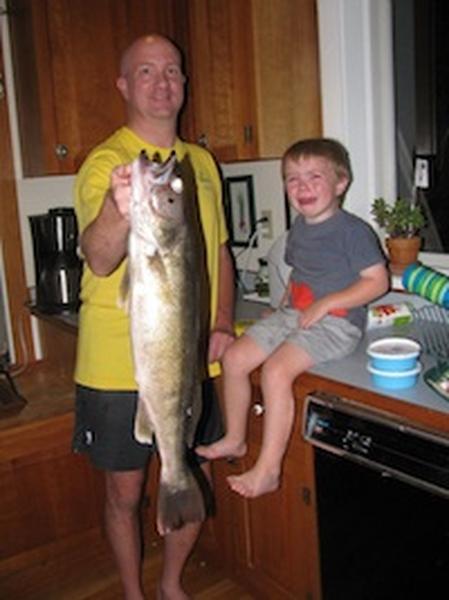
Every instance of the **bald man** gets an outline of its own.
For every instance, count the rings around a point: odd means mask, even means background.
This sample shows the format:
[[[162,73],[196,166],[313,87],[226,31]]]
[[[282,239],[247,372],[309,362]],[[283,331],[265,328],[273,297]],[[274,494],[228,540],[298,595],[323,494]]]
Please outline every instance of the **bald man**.
[[[153,446],[138,443],[132,435],[137,396],[131,353],[127,316],[117,305],[120,283],[125,270],[129,228],[130,164],[143,149],[151,158],[157,152],[164,161],[174,150],[179,161],[188,154],[194,171],[200,215],[205,239],[211,300],[211,317],[208,356],[210,377],[203,383],[203,409],[195,445],[215,442],[222,434],[221,421],[212,379],[219,373],[218,361],[233,339],[233,268],[227,245],[228,236],[223,212],[220,179],[214,160],[206,150],[196,145],[186,143],[177,136],[178,115],[183,104],[185,79],[180,52],[170,40],[158,35],[149,35],[136,40],[123,54],[117,86],[127,105],[127,123],[92,151],[78,173],[75,186],[75,205],[80,233],[80,245],[85,261],[82,283],[76,372],[76,420],[73,442],[74,452],[86,452],[94,465],[104,471],[106,492],[105,511],[106,528],[127,600],[143,600],[141,534],[139,514],[143,485]],[[157,591],[158,600],[186,600],[188,596],[181,585],[182,572],[200,531],[201,523],[190,523],[164,537],[164,563]],[[210,480],[210,468],[206,461],[200,465],[206,477]]]

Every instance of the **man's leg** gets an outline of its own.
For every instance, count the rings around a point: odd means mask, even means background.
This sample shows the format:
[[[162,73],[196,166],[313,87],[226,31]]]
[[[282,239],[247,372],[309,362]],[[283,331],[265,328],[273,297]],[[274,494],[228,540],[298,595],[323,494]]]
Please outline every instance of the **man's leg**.
[[[226,457],[240,457],[246,453],[246,436],[248,413],[251,397],[251,386],[249,376],[251,372],[265,360],[266,354],[251,337],[244,335],[231,345],[225,353],[222,361],[223,370],[224,409],[225,415],[226,431],[225,436],[214,443],[209,445],[201,445],[196,448],[197,454],[211,460]]]
[[[189,523],[180,529],[172,532],[164,537],[164,557],[163,568],[157,595],[157,600],[188,600],[188,595],[183,591],[181,578],[184,568],[198,538],[202,524],[200,523]],[[204,463],[200,467],[210,483],[211,481],[211,472],[209,463]]]
[[[142,547],[139,510],[144,478],[144,469],[128,471],[105,471],[106,494],[105,511],[105,524],[108,537],[116,562],[124,590],[124,599],[129,600],[144,600],[142,584]]]

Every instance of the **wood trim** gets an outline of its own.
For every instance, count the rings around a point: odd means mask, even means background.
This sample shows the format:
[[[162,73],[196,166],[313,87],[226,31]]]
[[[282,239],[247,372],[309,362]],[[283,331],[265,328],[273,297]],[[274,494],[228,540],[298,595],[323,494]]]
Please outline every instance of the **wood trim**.
[[[20,230],[15,179],[12,159],[11,138],[7,101],[6,95],[0,102],[0,162],[0,239],[5,265],[5,278],[7,287],[8,303],[11,320],[16,365],[23,365],[28,358],[35,360],[32,340],[30,316],[25,304],[28,298],[28,294],[26,286],[22,245]],[[2,48],[0,43],[0,73],[4,72]]]

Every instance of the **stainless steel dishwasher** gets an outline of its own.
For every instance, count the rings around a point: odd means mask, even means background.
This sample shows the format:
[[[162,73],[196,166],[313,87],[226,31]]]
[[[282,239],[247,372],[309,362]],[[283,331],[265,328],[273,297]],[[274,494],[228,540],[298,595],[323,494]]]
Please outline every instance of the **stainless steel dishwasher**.
[[[314,447],[323,600],[435,600],[449,597],[449,439],[405,424],[367,407],[342,398],[317,393],[306,397],[303,435]]]

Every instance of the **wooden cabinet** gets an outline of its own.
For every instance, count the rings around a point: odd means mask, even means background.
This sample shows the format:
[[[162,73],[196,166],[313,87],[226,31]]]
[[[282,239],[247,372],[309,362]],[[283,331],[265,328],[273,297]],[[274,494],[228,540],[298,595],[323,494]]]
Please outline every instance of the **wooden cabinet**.
[[[96,0],[92,2],[81,2],[77,0],[9,0],[9,15],[14,71],[16,79],[17,99],[24,176],[75,173],[89,150],[125,121],[124,105],[115,85],[121,53],[134,38],[148,32],[155,31],[169,35],[184,46],[185,0]]]
[[[222,161],[278,157],[288,145],[298,138],[319,134],[321,117],[318,69],[317,29],[315,0],[245,0],[97,0],[90,2],[75,0],[9,0],[8,7],[24,176],[76,173],[89,150],[125,121],[124,103],[114,86],[121,52],[136,36],[153,31],[171,36],[185,52],[189,77],[187,105],[181,120],[181,133],[186,139],[203,143]]]
[[[235,0],[190,0],[188,13],[190,33],[190,42],[188,52],[188,70],[191,83],[189,90],[189,100],[193,122],[194,140],[208,147],[220,161],[255,158],[257,154],[257,129],[255,120],[256,108],[252,27],[251,22],[251,2]]]
[[[300,434],[301,421],[300,400],[294,428],[285,461],[281,489],[254,500],[246,500],[230,490],[226,480],[228,475],[245,471],[253,465],[259,452],[262,434],[263,416],[257,416],[255,412],[250,415],[249,432],[249,448],[246,457],[230,462],[217,460],[213,465],[214,482],[216,497],[216,515],[210,526],[215,546],[208,540],[208,555],[224,562],[228,569],[261,599],[283,599],[318,600],[320,596],[319,561],[315,517],[315,510],[313,456],[311,447],[304,443]],[[254,403],[260,404],[260,391],[256,384],[254,391]]]
[[[188,54],[191,83],[191,112],[195,140],[205,145],[222,161],[280,157],[287,146],[300,138],[319,135],[321,131],[321,116],[319,78],[317,21],[315,0],[278,0],[274,3],[263,0],[190,0],[188,13],[190,33]]]

